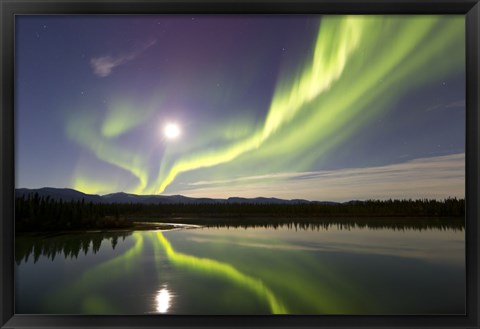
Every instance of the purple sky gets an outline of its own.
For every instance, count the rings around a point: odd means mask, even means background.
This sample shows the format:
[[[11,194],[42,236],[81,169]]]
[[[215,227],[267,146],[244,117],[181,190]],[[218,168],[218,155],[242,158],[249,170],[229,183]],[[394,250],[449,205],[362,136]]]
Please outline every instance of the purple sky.
[[[465,78],[463,17],[435,17],[424,20],[406,16],[357,19],[342,17],[296,16],[153,16],[17,16],[16,24],[16,187],[70,187],[89,193],[103,194],[122,191],[140,194],[158,193],[213,197],[256,196],[334,200],[464,196]],[[163,132],[168,123],[175,123],[180,132],[178,138],[170,138]]]

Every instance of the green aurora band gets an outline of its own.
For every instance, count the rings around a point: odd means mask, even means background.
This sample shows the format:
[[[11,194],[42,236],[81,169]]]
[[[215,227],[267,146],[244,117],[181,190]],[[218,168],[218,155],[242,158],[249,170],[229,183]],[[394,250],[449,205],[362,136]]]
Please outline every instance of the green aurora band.
[[[128,171],[138,180],[138,185],[130,190],[134,193],[162,193],[180,174],[215,166],[216,175],[231,173],[233,168],[242,172],[260,163],[268,163],[268,172],[307,170],[329,151],[348,139],[359,129],[383,112],[388,111],[397,100],[409,92],[430,82],[461,71],[465,65],[464,52],[450,49],[464,49],[464,16],[327,16],[322,18],[314,48],[306,65],[293,74],[284,72],[279,79],[268,111],[262,125],[245,127],[245,120],[239,130],[252,132],[230,140],[221,147],[212,147],[211,140],[196,145],[196,149],[183,152],[179,146],[175,150],[168,148],[164,153],[157,174],[153,178],[149,173],[145,153],[114,147],[113,138],[141,124],[141,120],[130,121],[131,110],[120,111],[119,116],[107,116],[101,127],[102,133],[95,133],[92,125],[80,127],[78,122],[68,127],[68,133],[71,138],[94,153],[98,159]],[[74,177],[75,188],[81,187],[84,192],[88,192],[84,177]],[[227,135],[233,124],[220,126],[217,135]],[[147,120],[148,115],[143,115],[142,120]]]
[[[144,157],[139,154],[118,146],[104,136],[100,134],[94,129],[95,125],[95,118],[85,114],[70,121],[67,127],[67,133],[69,137],[92,152],[100,160],[112,165],[116,166],[129,172],[137,178],[139,182],[138,186],[134,189],[136,192],[141,191],[146,186],[148,178],[148,173],[143,169],[146,165]],[[92,190],[91,179],[76,176],[74,179],[74,188],[87,192],[97,192]],[[98,191],[103,189],[102,183],[96,183]],[[111,188],[111,184],[105,184]]]

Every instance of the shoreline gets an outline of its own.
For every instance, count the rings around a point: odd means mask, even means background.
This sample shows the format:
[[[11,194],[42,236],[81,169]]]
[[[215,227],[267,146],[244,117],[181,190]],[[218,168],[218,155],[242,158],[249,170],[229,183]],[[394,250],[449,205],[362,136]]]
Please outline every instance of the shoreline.
[[[183,217],[171,217],[161,222],[161,218],[136,217],[129,220],[130,225],[121,227],[90,228],[67,230],[33,231],[16,231],[14,235],[18,237],[27,236],[49,236],[69,234],[108,233],[123,233],[139,231],[168,231],[186,229],[192,229],[210,227],[246,227],[295,225],[304,226],[346,225],[371,226],[387,226],[392,225],[396,226],[435,225],[455,224],[462,228],[465,226],[465,218],[461,217],[415,217],[411,216],[365,217],[351,217],[347,216],[343,217],[336,217],[336,216],[321,218],[295,218],[279,216],[265,217],[267,216],[243,217],[234,218],[228,217],[219,218],[211,217],[207,218],[201,217],[181,216]]]

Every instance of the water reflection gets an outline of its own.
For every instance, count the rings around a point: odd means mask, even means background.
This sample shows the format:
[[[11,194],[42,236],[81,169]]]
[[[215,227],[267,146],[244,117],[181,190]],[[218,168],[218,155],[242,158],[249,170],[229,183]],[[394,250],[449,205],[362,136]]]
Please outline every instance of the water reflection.
[[[139,270],[138,256],[144,248],[142,233],[135,232],[132,236],[135,242],[133,246],[125,252],[84,272],[78,279],[68,286],[60,288],[49,297],[44,305],[53,312],[62,313],[70,309],[78,309],[87,314],[110,314],[119,312],[113,301],[100,296],[98,291],[107,285],[114,284],[115,280],[121,279],[133,274],[133,270]],[[200,258],[175,251],[170,243],[163,235],[161,231],[144,233],[150,238],[156,255],[155,259],[158,261],[160,253],[165,254],[170,262],[175,265],[193,272],[199,272],[204,275],[225,279],[225,278],[254,293],[267,303],[274,314],[283,314],[288,313],[285,307],[268,287],[259,279],[246,275],[231,265],[227,263],[205,258]],[[167,313],[171,307],[173,295],[165,284],[156,294],[154,300],[154,309],[159,313]],[[158,267],[157,274],[161,274]],[[73,300],[71,296],[77,296]]]
[[[262,299],[267,301],[273,314],[284,314],[289,313],[285,307],[268,287],[260,280],[249,276],[241,272],[231,265],[230,264],[210,259],[196,257],[177,252],[173,248],[169,241],[164,236],[161,231],[157,231],[157,236],[158,240],[166,253],[169,260],[177,266],[186,268],[193,271],[200,272],[207,275],[217,276],[221,278],[226,278],[253,292]]]
[[[170,307],[171,305],[172,293],[171,295],[170,291],[165,287],[163,288],[157,292],[157,294],[155,298],[156,307],[156,311],[159,313],[166,313]]]
[[[220,262],[212,259],[196,257],[177,252],[173,248],[169,241],[163,236],[162,232],[158,231],[157,236],[158,240],[165,251],[169,260],[174,264],[180,267],[184,267],[190,270],[200,272],[204,274],[216,276],[223,278],[227,278],[243,287],[252,291],[261,298],[267,301],[273,314],[284,314],[288,313],[284,305],[277,298],[269,288],[260,280],[249,276],[241,272],[231,265],[227,263]]]
[[[274,231],[273,227],[250,229],[210,228],[162,232],[104,233],[69,234],[44,237],[18,237],[17,242],[18,255],[17,305],[19,313],[118,314],[164,313],[185,314],[265,314],[272,313],[311,314],[386,314],[390,312],[425,312],[442,313],[462,310],[463,258],[463,234],[454,229],[446,230],[440,225],[423,232],[407,226],[402,229],[405,233],[361,227],[362,223],[348,222],[352,227],[339,222],[328,229],[309,230],[296,232],[294,223]],[[205,304],[205,297],[209,293],[211,298]],[[47,257],[38,259],[43,251]],[[307,227],[299,225],[297,231]]]
[[[137,259],[144,247],[142,234],[138,232],[131,234],[135,244],[123,253],[97,265],[83,272],[78,279],[66,287],[61,287],[50,295],[44,306],[52,311],[51,313],[65,312],[62,310],[75,309],[81,310],[80,313],[89,314],[118,314],[119,310],[111,300],[99,295],[101,288],[118,280],[127,277],[131,277],[135,269],[134,262]],[[71,298],[71,296],[76,296],[76,298]]]
[[[222,223],[209,223],[207,222],[203,225],[208,227],[229,228],[272,228],[274,229],[285,228],[297,231],[300,230],[328,230],[329,228],[341,230],[363,229],[376,230],[380,230],[387,229],[397,231],[416,230],[414,231],[440,230],[463,231],[465,227],[465,220],[461,218],[365,218],[326,218],[319,220],[312,221],[301,219],[288,220],[273,218],[242,218],[226,220]]]
[[[222,224],[206,224],[205,227],[218,228],[255,228],[284,229],[299,231],[315,231],[332,229],[349,231],[355,229],[382,230],[387,229],[393,231],[428,231],[435,230],[461,232],[465,230],[465,221],[461,219],[430,218],[426,219],[407,219],[389,218],[357,219],[345,218],[323,219],[317,222],[292,221],[283,223],[271,223],[273,219],[263,218],[245,218],[240,221],[230,220]],[[77,258],[82,251],[85,255],[90,251],[94,254],[98,252],[103,240],[110,240],[113,249],[115,249],[119,239],[125,240],[133,232],[98,232],[96,233],[64,234],[37,236],[32,235],[16,236],[16,242],[15,257],[17,265],[28,261],[33,254],[33,263],[37,262],[40,256],[44,256],[53,261],[57,255],[63,254],[65,258]]]
[[[18,266],[22,262],[27,262],[32,254],[34,264],[39,260],[40,256],[46,257],[54,262],[56,256],[63,254],[65,259],[70,258],[70,259],[77,258],[82,251],[86,256],[90,249],[93,254],[98,252],[103,241],[108,239],[111,243],[112,249],[116,248],[119,239],[125,240],[126,237],[132,234],[132,232],[94,232],[90,233],[66,234],[51,234],[39,236],[35,235],[25,235],[16,237],[15,246],[15,259]]]

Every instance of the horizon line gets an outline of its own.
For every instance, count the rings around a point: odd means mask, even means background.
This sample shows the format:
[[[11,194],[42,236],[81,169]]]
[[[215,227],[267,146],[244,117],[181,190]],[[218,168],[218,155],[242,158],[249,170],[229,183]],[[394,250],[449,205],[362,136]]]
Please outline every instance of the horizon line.
[[[458,200],[465,200],[465,197],[454,196],[450,196],[442,198],[430,198],[426,197],[422,198],[391,198],[373,199],[375,198],[363,199],[350,199],[346,201],[318,200],[299,198],[288,199],[271,196],[242,197],[240,196],[229,196],[220,198],[216,197],[196,197],[180,194],[137,194],[120,191],[104,194],[93,194],[87,193],[68,187],[59,187],[46,186],[37,188],[21,187],[15,187],[15,190],[21,190],[21,189],[34,191],[35,190],[47,189],[66,190],[74,191],[89,196],[96,196],[103,197],[116,194],[123,194],[140,197],[182,197],[192,199],[200,199],[223,200],[227,201],[233,198],[252,200],[253,199],[273,199],[285,201],[305,201],[313,203],[317,202],[330,203],[366,202],[369,201],[414,201],[425,200],[432,201]]]

